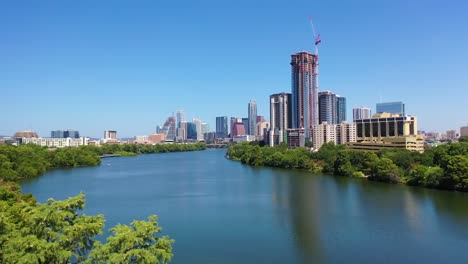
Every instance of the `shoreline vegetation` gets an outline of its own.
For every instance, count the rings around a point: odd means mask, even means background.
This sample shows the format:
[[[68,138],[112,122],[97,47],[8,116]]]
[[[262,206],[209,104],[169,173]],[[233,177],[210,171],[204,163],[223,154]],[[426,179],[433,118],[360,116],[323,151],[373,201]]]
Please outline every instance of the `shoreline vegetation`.
[[[168,263],[173,256],[172,247],[174,240],[166,236],[159,236],[161,229],[157,222],[157,215],[150,215],[146,221],[134,221],[129,225],[118,225],[110,229],[112,235],[108,237],[105,244],[95,239],[96,235],[102,234],[105,220],[103,215],[89,216],[82,213],[85,205],[85,196],[82,192],[76,196],[60,201],[50,199],[44,204],[38,203],[33,195],[21,193],[19,181],[39,176],[53,169],[96,166],[101,163],[100,155],[113,154],[124,156],[134,156],[139,154],[204,150],[207,146],[201,143],[191,144],[143,145],[132,145],[128,144],[120,145],[84,146],[73,148],[61,148],[52,150],[31,144],[17,146],[7,145],[0,145],[0,263]]]
[[[423,154],[404,149],[398,150],[382,150],[377,152],[349,150],[343,145],[335,145],[331,143],[326,143],[316,152],[311,152],[306,148],[288,149],[285,143],[273,147],[260,146],[258,142],[230,144],[227,151],[227,157],[232,160],[240,161],[244,164],[255,166],[264,166],[291,169],[300,169],[309,171],[313,173],[321,173],[339,176],[365,178],[369,180],[410,185],[445,190],[468,192],[468,142],[452,143],[427,148]]]

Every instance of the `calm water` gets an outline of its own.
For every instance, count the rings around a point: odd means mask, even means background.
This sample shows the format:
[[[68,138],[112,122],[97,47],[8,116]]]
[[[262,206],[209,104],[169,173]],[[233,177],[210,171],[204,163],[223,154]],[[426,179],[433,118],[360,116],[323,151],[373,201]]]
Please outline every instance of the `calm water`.
[[[306,172],[263,168],[253,168],[223,158],[225,150],[208,150],[197,152],[155,154],[105,159],[99,167],[54,171],[23,185],[23,191],[33,193],[42,203],[49,198],[62,199],[84,192],[87,197],[86,214],[105,214],[107,229],[118,223],[128,224],[134,219],[144,219],[151,214],[157,214],[164,233],[175,239],[173,263],[398,263],[468,263],[468,194],[428,190],[330,176],[312,175]]]

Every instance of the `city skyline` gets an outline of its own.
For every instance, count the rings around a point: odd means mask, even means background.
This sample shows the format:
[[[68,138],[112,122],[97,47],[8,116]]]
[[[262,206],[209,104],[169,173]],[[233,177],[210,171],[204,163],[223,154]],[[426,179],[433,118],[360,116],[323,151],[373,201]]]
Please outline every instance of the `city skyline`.
[[[271,3],[267,8],[258,3],[245,8],[246,2],[213,5],[206,2],[198,5],[190,4],[182,8],[173,4],[144,3],[139,6],[132,3],[120,3],[110,7],[115,12],[107,12],[109,5],[104,3],[91,4],[84,2],[71,4],[43,1],[26,6],[16,3],[1,3],[0,31],[7,41],[0,43],[0,88],[5,99],[0,106],[0,112],[9,114],[0,118],[0,135],[12,135],[16,131],[32,129],[42,136],[48,135],[52,129],[74,127],[84,136],[99,137],[106,128],[116,129],[122,137],[153,133],[156,125],[162,125],[165,119],[180,108],[193,115],[185,119],[198,118],[214,129],[216,116],[248,117],[244,105],[251,99],[256,100],[258,114],[269,120],[269,95],[290,91],[290,55],[302,51],[314,52],[313,37],[307,18],[312,15],[323,40],[320,51],[320,91],[329,90],[346,97],[347,120],[351,120],[350,113],[352,108],[362,106],[372,107],[379,102],[404,101],[406,114],[418,116],[420,130],[441,132],[466,126],[468,122],[460,109],[468,99],[463,72],[468,70],[464,48],[468,43],[467,34],[461,34],[468,25],[463,13],[467,6],[464,2],[452,2],[441,9],[439,3],[428,1],[424,6],[403,1],[388,3],[366,2],[340,5],[304,3],[300,12],[288,12],[297,8],[297,3]],[[191,70],[181,75],[177,70],[183,58]],[[224,69],[217,74],[220,53],[228,63],[223,63]],[[396,22],[391,11],[398,12],[400,18]],[[221,91],[232,91],[227,96]]]

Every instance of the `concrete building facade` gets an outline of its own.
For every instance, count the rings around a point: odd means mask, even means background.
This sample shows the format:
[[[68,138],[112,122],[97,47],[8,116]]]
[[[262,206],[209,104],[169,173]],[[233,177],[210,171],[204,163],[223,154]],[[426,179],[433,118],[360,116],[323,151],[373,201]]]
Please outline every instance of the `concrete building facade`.
[[[304,128],[306,140],[310,139],[312,129],[314,125],[318,124],[319,120],[318,113],[318,56],[314,54],[306,52],[300,52],[295,54],[291,55],[291,73],[292,83],[291,95],[292,128]]]
[[[287,140],[285,131],[290,128],[292,124],[291,121],[292,116],[291,109],[291,101],[292,95],[288,93],[281,93],[277,94],[270,95],[270,122],[269,143],[271,147]]]
[[[374,150],[398,148],[405,148],[412,151],[417,151],[422,153],[424,150],[424,136],[417,134],[417,118],[414,116],[401,116],[398,114],[382,113],[380,114],[376,114],[370,119],[355,120],[356,128],[356,142],[348,144],[350,148],[360,150]]]
[[[359,107],[357,108],[353,108],[353,121],[363,119],[370,119],[372,115],[371,114],[371,109],[366,107]]]

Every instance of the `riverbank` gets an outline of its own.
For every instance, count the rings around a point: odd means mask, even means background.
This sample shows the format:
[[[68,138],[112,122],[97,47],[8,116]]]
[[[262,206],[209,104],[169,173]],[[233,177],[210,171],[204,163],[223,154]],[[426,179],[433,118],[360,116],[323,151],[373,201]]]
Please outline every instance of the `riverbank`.
[[[305,148],[287,149],[286,145],[271,147],[266,146],[262,147],[253,143],[230,144],[227,153],[230,159],[240,161],[245,164],[255,166],[265,166],[283,168],[308,170],[315,173],[320,172],[339,176],[368,178],[368,180],[392,183],[398,183],[421,187],[468,192],[468,142],[461,143],[454,143],[428,148],[423,154],[406,150],[383,150],[376,153],[371,152],[348,150],[345,146],[328,143],[322,146],[318,152],[310,152]]]
[[[60,148],[52,150],[37,145],[29,144],[17,146],[9,145],[0,145],[0,179],[7,181],[17,182],[21,180],[39,176],[52,169],[96,166],[101,163],[100,157],[119,156],[133,156],[141,154],[192,151],[202,150],[206,149],[206,145],[202,143],[197,143],[193,144],[172,144],[150,145],[125,144],[119,145],[83,146],[73,148]]]
[[[86,260],[95,263],[106,263],[117,259],[121,262],[135,261],[140,263],[168,263],[173,256],[172,247],[174,241],[167,236],[157,237],[161,230],[158,224],[156,215],[150,215],[147,221],[134,221],[128,226],[120,224],[109,230],[113,233],[108,238],[106,244],[96,240],[95,236],[103,233],[104,221],[104,215],[90,216],[81,214],[85,204],[85,197],[83,193],[59,202],[50,198],[46,204],[38,204],[35,197],[29,194],[23,194],[19,185],[20,180],[37,177],[53,169],[96,166],[101,163],[100,156],[118,155],[123,156],[132,156],[148,153],[179,152],[202,150],[206,148],[204,143],[191,144],[145,145],[105,145],[101,147],[91,146],[82,146],[75,148],[61,148],[53,150],[31,144],[17,146],[9,145],[0,145],[0,211],[2,218],[0,222],[0,263],[37,263],[67,263],[71,262],[82,263]],[[123,250],[114,241],[127,245]],[[138,238],[142,240],[144,244],[134,241]],[[29,246],[24,248],[26,242]],[[37,219],[45,219],[38,222]]]

